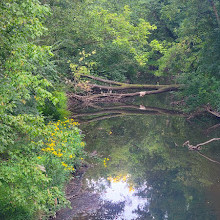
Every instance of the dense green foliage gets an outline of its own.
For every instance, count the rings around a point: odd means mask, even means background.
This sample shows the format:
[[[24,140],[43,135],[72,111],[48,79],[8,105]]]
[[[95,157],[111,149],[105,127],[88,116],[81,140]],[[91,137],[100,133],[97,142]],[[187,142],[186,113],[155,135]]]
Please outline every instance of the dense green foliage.
[[[93,68],[93,72],[112,79],[118,80],[131,79],[137,72],[139,67],[141,69],[147,64],[148,60],[154,57],[159,53],[163,53],[164,51],[163,45],[155,39],[149,39],[151,33],[157,28],[142,18],[132,21],[132,12],[129,6],[125,4],[117,11],[112,10],[98,2],[93,3],[89,1],[79,2],[81,1],[67,1],[63,2],[55,1],[48,1],[48,2],[55,13],[47,21],[47,26],[49,30],[49,35],[44,39],[48,44],[53,45],[53,50],[55,55],[55,59],[62,73],[68,75],[68,62],[78,63],[80,60],[80,54],[83,49],[88,53],[95,50],[96,52],[83,64],[87,66],[87,62],[92,60],[94,63]]]
[[[57,77],[53,68],[54,66],[50,59],[52,54],[50,47],[38,44],[39,38],[47,29],[41,24],[51,11],[48,7],[40,5],[37,0],[13,1],[8,0],[0,3],[1,20],[0,21],[0,61],[1,65],[0,74],[0,154],[1,161],[0,166],[0,219],[29,219],[53,215],[59,208],[68,203],[64,196],[64,185],[76,165],[80,163],[83,151],[82,149],[84,144],[76,123],[72,121],[64,120],[67,111],[66,98],[64,92],[53,92],[57,89],[54,84]],[[51,119],[64,119],[58,123],[47,123]],[[52,110],[50,111],[48,102],[50,105]]]
[[[219,87],[220,46],[219,15],[218,16],[220,6],[219,2],[215,0],[192,0],[188,1],[182,0],[147,0],[123,1],[117,2],[113,0],[107,1],[103,0],[95,1],[62,1],[48,0],[47,2],[55,13],[47,20],[46,24],[49,29],[49,35],[44,39],[47,44],[52,45],[53,51],[55,55],[54,60],[57,64],[61,73],[68,77],[72,77],[69,70],[68,62],[86,66],[89,62],[93,63],[91,74],[95,74],[116,80],[145,81],[152,82],[156,77],[166,76],[167,82],[173,81],[184,84],[183,90],[179,93],[180,99],[184,99],[187,110],[194,110],[205,105],[209,105],[216,110],[220,109]],[[97,52],[80,63],[82,49],[89,53],[95,51]]]
[[[176,76],[178,81],[184,84],[184,89],[181,94],[185,99],[188,105],[189,109],[194,109],[209,104],[215,109],[220,110],[220,94],[219,90],[220,86],[220,40],[220,28],[219,19],[215,13],[215,8],[219,13],[220,5],[218,1],[203,1],[199,0],[193,1],[171,0],[173,1],[166,1],[158,11],[158,6],[156,12],[162,19],[169,29],[173,32],[174,39],[170,40],[172,44],[166,52],[164,56],[159,60],[159,69],[156,74],[167,74]],[[160,5],[160,1],[155,1],[157,6]]]

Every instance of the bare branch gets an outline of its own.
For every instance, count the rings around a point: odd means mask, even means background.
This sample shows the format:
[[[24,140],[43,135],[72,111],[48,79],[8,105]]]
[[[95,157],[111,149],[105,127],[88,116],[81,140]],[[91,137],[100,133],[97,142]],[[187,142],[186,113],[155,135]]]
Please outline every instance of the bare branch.
[[[188,149],[191,150],[201,150],[201,146],[206,145],[214,141],[216,141],[220,140],[220,138],[214,138],[212,139],[211,139],[205,142],[198,144],[194,146],[195,145],[191,145],[189,141],[187,141],[182,145],[184,146],[188,146]]]
[[[89,75],[84,75],[82,74],[79,76],[89,78],[94,80],[106,83],[116,85],[123,85],[123,83],[118,82],[110,80],[104,79],[102,78]]]
[[[168,86],[170,87],[163,88],[156,90],[149,91],[145,91],[130,93],[125,93],[121,94],[115,93],[104,93],[87,96],[82,96],[78,95],[71,93],[73,94],[68,94],[69,97],[73,97],[81,101],[92,101],[97,99],[109,97],[109,98],[113,99],[113,98],[118,100],[119,99],[127,97],[143,96],[153,94],[157,94],[172,91],[174,91],[178,89],[174,86]]]
[[[142,84],[144,85],[138,84],[126,84],[124,83],[123,85],[119,86],[106,86],[94,84],[87,84],[89,85],[91,89],[110,90],[114,91],[119,90],[137,89],[153,89],[157,90],[158,89],[172,87],[178,88],[181,86],[179,85],[154,85]]]

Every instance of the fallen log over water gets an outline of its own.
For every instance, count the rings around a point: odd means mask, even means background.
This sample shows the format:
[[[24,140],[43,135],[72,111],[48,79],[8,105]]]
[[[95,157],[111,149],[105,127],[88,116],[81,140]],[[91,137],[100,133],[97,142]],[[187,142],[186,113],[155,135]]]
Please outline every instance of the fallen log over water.
[[[116,91],[117,90],[125,90],[134,89],[138,90],[141,89],[145,89],[150,90],[148,89],[155,90],[156,90],[168,88],[173,89],[179,89],[180,87],[181,86],[176,84],[166,85],[160,85],[142,84],[135,84],[123,83],[110,80],[103,79],[99,77],[97,77],[86,75],[82,75],[80,76],[95,80],[101,82],[106,83],[112,85],[118,85],[116,86],[110,86],[94,84],[89,83],[88,85],[89,85],[91,89],[108,90]]]
[[[147,95],[154,94],[166,93],[164,92],[175,91],[179,89],[176,87],[171,86],[167,87],[169,86],[155,90],[149,91],[144,91],[129,93],[105,93],[90,95],[84,96],[73,94],[71,94],[67,95],[71,98],[73,97],[81,101],[84,101],[84,99],[88,101],[91,101],[103,98],[118,99],[124,98],[127,97],[141,96],[140,97]]]
[[[80,93],[82,94],[76,93],[69,93],[67,94],[69,98],[75,99],[80,102],[89,105],[90,103],[107,102],[117,102],[123,99],[124,98],[135,97],[139,96],[142,97],[146,95],[157,94],[173,91],[177,91],[180,87],[182,85],[171,84],[173,85],[161,85],[137,84],[123,83],[105,79],[102,79],[102,78],[89,75],[81,75],[81,77],[90,79],[91,80],[100,82],[98,83],[103,83],[106,85],[99,85],[95,83],[94,84],[88,81],[84,82],[85,83],[79,82],[78,84],[74,84],[76,88],[79,88],[84,91]]]

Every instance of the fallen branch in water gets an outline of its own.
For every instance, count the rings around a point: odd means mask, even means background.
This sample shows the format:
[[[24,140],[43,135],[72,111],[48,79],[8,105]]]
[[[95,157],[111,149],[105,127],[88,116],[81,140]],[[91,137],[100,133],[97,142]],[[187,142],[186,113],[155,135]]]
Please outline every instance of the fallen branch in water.
[[[111,102],[116,102],[124,98],[134,97],[138,96],[142,97],[146,95],[157,94],[163,93],[171,91],[176,91],[178,87],[174,87],[170,86],[168,87],[162,88],[155,90],[148,91],[144,91],[129,93],[105,93],[89,95],[79,95],[72,93],[67,94],[68,97],[70,98],[74,98],[81,102],[88,103],[94,102],[93,103],[106,101]]]
[[[157,94],[173,91],[179,90],[181,85],[172,84],[170,85],[159,85],[141,84],[137,84],[123,83],[105,79],[89,75],[83,75],[83,73],[80,77],[91,79],[92,81],[96,81],[105,85],[101,85],[87,81],[84,82],[80,81],[74,83],[70,81],[69,84],[75,88],[75,90],[79,90],[82,91],[81,94],[71,93],[68,94],[69,97],[79,101],[80,102],[88,104],[91,103],[114,102],[118,102],[125,98],[134,97],[138,96],[142,97],[146,95]]]
[[[207,145],[208,144],[214,141],[216,141],[220,140],[220,138],[214,138],[212,139],[211,139],[205,142],[198,144],[194,146],[195,145],[191,145],[189,141],[187,141],[182,145],[184,146],[188,146],[188,149],[191,150],[198,150],[196,151],[201,150],[201,146]]]
[[[179,85],[159,85],[141,84],[129,84],[125,83],[118,86],[106,86],[94,84],[88,84],[88,86],[92,89],[107,90],[111,91],[122,90],[137,89],[135,90],[146,89],[150,89],[157,90],[163,88],[169,88],[171,87],[177,89],[179,88]]]
[[[149,90],[151,89],[155,90],[168,88],[166,89],[179,89],[181,85],[171,84],[173,85],[160,85],[142,84],[137,84],[123,83],[110,80],[104,79],[99,77],[95,77],[90,75],[81,75],[81,77],[83,77],[91,79],[104,83],[112,85],[118,85],[116,86],[111,86],[92,84],[88,84],[88,87],[89,85],[91,89],[107,90],[111,91],[122,90],[137,89],[135,90],[145,89]]]
[[[100,77],[96,77],[91,75],[87,75],[81,74],[80,77],[83,77],[91,79],[102,82],[109,84],[118,85],[123,85],[123,83],[114,81],[101,78]]]

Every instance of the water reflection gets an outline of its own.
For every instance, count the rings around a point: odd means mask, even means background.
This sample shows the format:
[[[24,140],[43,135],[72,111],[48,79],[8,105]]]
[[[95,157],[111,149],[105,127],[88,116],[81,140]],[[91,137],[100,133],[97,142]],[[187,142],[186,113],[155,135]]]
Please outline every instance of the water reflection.
[[[107,179],[101,178],[96,181],[87,179],[87,186],[94,191],[98,193],[99,192],[101,196],[100,197],[102,205],[101,209],[92,215],[95,219],[125,219],[129,220],[138,218],[138,213],[137,215],[136,210],[143,211],[145,207],[149,204],[149,198],[142,198],[137,195],[140,189],[133,188],[132,184],[128,181],[129,175],[125,176],[118,176],[114,178],[108,177]]]
[[[219,201],[218,196],[220,193],[220,166],[203,157],[196,152],[190,151],[186,148],[182,147],[183,143],[188,140],[193,144],[204,142],[212,138],[220,136],[220,131],[214,127],[219,123],[215,118],[205,117],[197,117],[190,121],[177,112],[170,110],[165,111],[160,105],[156,108],[148,108],[132,111],[133,115],[125,113],[131,113],[131,111],[123,111],[117,106],[110,111],[104,112],[108,114],[114,112],[126,117],[108,117],[104,114],[100,120],[93,120],[91,115],[97,115],[96,111],[91,114],[89,119],[90,123],[82,125],[82,129],[86,134],[87,151],[91,152],[97,151],[100,158],[110,158],[106,165],[101,162],[93,169],[89,170],[86,176],[86,184],[90,190],[100,194],[101,202],[101,208],[86,219],[154,219],[161,220],[165,219],[176,220],[215,220],[220,219]],[[220,161],[220,152],[219,143],[217,142],[204,147],[201,152],[213,160]],[[141,108],[148,105],[143,103]],[[150,110],[155,112],[149,115]],[[146,114],[138,114],[141,112],[146,112]],[[80,116],[85,117],[86,112]]]

